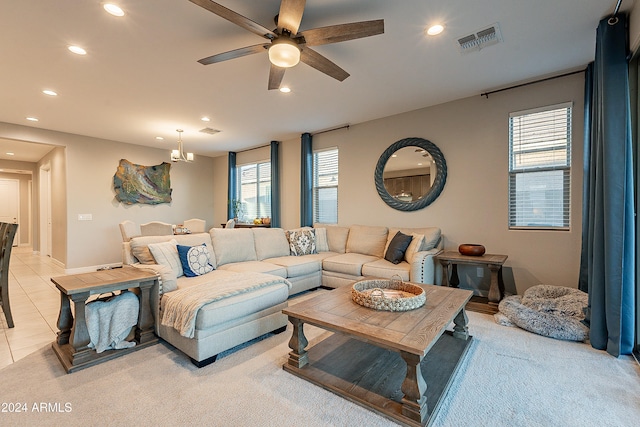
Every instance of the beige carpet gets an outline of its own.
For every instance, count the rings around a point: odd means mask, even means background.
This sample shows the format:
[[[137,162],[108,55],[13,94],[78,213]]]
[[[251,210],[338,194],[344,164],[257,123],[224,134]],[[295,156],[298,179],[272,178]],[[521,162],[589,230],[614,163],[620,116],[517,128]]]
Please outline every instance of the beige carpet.
[[[283,371],[281,367],[288,353],[289,328],[285,333],[272,336],[225,355],[212,365],[201,369],[195,368],[183,354],[164,344],[159,344],[67,376],[49,345],[0,371],[0,426],[140,425],[291,426],[388,426],[394,423],[374,413]],[[469,319],[474,340],[465,365],[459,372],[447,399],[433,425],[442,426],[633,426],[640,420],[640,369],[631,357],[616,359],[585,344],[559,341],[495,324],[492,316],[470,312]],[[314,327],[305,327],[311,344],[330,334]],[[18,405],[22,409],[26,406],[27,413],[5,413]]]

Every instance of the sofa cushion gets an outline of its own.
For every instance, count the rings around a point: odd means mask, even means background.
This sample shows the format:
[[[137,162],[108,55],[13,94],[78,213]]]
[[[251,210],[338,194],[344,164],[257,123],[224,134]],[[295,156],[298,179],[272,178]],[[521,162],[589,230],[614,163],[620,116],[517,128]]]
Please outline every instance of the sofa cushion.
[[[130,244],[131,252],[138,261],[143,264],[156,264],[155,260],[149,249],[148,245],[151,243],[159,243],[168,241],[172,239],[172,236],[139,236],[131,239]]]
[[[284,230],[281,228],[253,228],[252,230],[254,237],[256,255],[258,260],[289,255],[289,242]]]
[[[384,257],[384,252],[389,230],[385,227],[353,225],[350,229],[346,246],[346,253],[356,253],[374,256],[380,258]]]
[[[313,228],[325,228],[326,230],[327,239],[328,247],[330,252],[342,253],[346,253],[346,245],[350,229],[348,227],[344,227],[328,224],[322,224],[316,223]]]
[[[383,258],[375,261],[364,264],[362,270],[362,276],[372,276],[390,279],[395,275],[399,275],[403,281],[410,281],[410,264],[404,261],[397,264],[392,263]]]
[[[412,236],[404,234],[398,231],[389,244],[385,252],[385,260],[386,260],[394,264],[397,264],[404,260],[405,254],[408,247],[412,240]]]
[[[404,227],[400,228],[390,227],[389,230],[389,236],[387,242],[387,246],[398,231],[408,235],[414,234],[421,234],[425,236],[424,241],[419,251],[424,251],[432,249],[437,245],[440,240],[441,236],[441,229],[437,227],[409,228]]]
[[[172,270],[176,277],[180,277],[183,276],[183,271],[179,256],[177,249],[177,241],[173,239],[169,241],[158,243],[152,243],[148,245],[149,249],[157,264],[164,265]]]
[[[296,230],[290,230],[286,232],[289,242],[290,254],[294,256],[310,255],[316,253],[315,236],[315,230],[311,228],[306,229]]]
[[[377,260],[378,257],[356,253],[346,253],[325,258],[323,261],[323,270],[352,275],[359,276],[362,274],[362,266],[367,263]]]
[[[328,252],[329,250],[328,242],[327,237],[327,230],[323,226],[319,228],[315,228],[316,248],[316,252]]]
[[[196,330],[205,330],[238,319],[245,317],[277,305],[287,300],[289,292],[288,286],[284,284],[280,285],[270,286],[253,290],[239,295],[213,302],[202,307],[198,312],[195,325]]]
[[[217,267],[221,270],[237,272],[254,272],[272,274],[283,278],[287,278],[287,271],[284,267],[264,261],[244,261],[242,262],[230,263]]]
[[[211,238],[209,233],[191,233],[193,234],[179,235],[147,236],[140,236],[131,239],[130,244],[131,252],[138,261],[143,264],[155,264],[155,260],[148,247],[149,244],[154,243],[159,243],[174,240],[179,244],[191,246],[199,245],[204,243],[209,251],[211,263],[215,269],[216,265],[216,262],[211,243]]]
[[[178,244],[177,247],[179,256],[183,270],[184,275],[188,277],[193,277],[208,273],[215,269],[211,263],[209,252],[205,244],[193,246],[187,246]]]
[[[286,268],[287,272],[287,278],[297,277],[321,271],[322,267],[322,260],[309,254],[308,256],[289,256],[273,258],[264,261]]]
[[[412,236],[412,240],[407,249],[405,253],[405,260],[410,263],[411,263],[414,256],[416,252],[420,251],[420,249],[423,245],[424,241],[424,235],[414,233]]]
[[[243,229],[238,229],[234,228],[228,229],[211,228],[210,232],[211,238],[218,266],[230,263],[249,261],[257,261],[257,256],[254,241],[254,235],[252,229],[247,228]]]

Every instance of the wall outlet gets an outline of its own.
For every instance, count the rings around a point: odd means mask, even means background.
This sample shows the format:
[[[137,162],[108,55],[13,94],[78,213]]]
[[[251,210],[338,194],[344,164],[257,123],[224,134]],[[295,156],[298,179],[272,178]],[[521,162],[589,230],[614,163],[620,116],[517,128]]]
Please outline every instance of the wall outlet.
[[[92,220],[92,214],[78,214],[78,220],[81,221],[88,221]]]
[[[481,278],[484,277],[484,268],[482,267],[477,267],[477,277]]]

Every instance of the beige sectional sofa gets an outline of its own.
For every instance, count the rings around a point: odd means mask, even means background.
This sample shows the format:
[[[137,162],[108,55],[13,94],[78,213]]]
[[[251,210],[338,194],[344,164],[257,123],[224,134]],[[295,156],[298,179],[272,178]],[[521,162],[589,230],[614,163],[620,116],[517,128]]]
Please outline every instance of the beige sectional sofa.
[[[391,277],[398,274],[403,280],[421,283],[440,283],[441,271],[434,257],[442,246],[440,229],[435,227],[421,228],[390,228],[354,225],[350,227],[316,224],[312,227],[286,231],[279,228],[226,229],[212,228],[209,233],[168,236],[140,236],[123,243],[123,264],[152,269],[160,274],[160,288],[152,295],[157,335],[187,354],[198,367],[215,361],[216,354],[271,331],[283,332],[288,321],[281,311],[286,308],[288,296],[321,286],[331,288],[348,285],[366,276]],[[403,260],[396,265],[384,259],[386,248],[398,231],[413,237]],[[292,255],[292,242],[298,244],[298,239],[304,240],[302,250],[295,245],[293,252],[305,255]],[[192,274],[202,267],[201,275],[186,278],[185,273]],[[180,311],[187,306],[192,311],[187,315]],[[197,260],[194,268],[186,258]],[[181,261],[178,245],[184,256]]]

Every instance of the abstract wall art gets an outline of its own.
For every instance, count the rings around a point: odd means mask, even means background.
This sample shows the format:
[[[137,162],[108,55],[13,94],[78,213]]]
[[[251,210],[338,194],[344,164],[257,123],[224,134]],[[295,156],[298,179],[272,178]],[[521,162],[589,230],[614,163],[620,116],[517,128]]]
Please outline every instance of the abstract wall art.
[[[132,163],[125,159],[121,159],[118,167],[113,179],[114,188],[116,195],[116,199],[123,204],[152,204],[171,203],[171,197],[170,170],[171,164],[164,162],[160,165],[148,166],[139,165]]]

